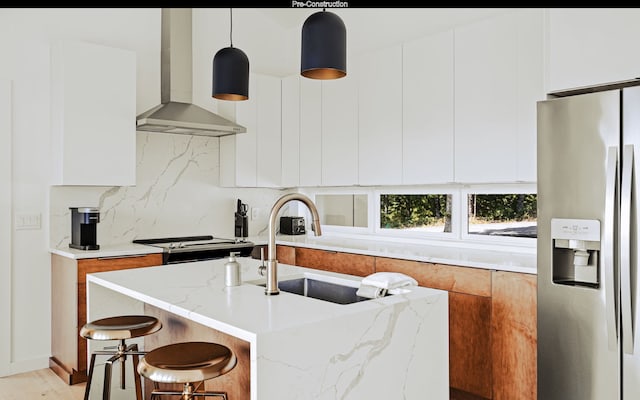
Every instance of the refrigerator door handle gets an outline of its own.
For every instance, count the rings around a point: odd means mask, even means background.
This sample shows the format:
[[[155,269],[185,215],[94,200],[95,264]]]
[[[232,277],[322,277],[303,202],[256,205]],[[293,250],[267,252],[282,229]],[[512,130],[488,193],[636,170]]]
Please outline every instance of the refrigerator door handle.
[[[607,153],[607,162],[605,192],[605,205],[603,245],[603,270],[605,283],[604,287],[606,318],[606,324],[609,350],[615,351],[617,347],[618,336],[616,312],[616,304],[614,278],[614,261],[615,247],[614,232],[617,194],[618,168],[618,147],[609,147]]]
[[[620,226],[620,269],[621,303],[622,339],[624,352],[628,354],[633,354],[634,350],[633,335],[633,326],[631,304],[631,281],[630,277],[631,265],[631,196],[633,177],[633,155],[634,145],[625,145],[623,151],[623,165],[621,191]]]

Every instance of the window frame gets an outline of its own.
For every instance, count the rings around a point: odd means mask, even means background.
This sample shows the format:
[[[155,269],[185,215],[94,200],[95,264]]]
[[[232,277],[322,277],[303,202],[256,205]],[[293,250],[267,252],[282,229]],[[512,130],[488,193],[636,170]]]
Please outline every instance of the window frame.
[[[332,225],[322,224],[322,231],[328,233],[333,233],[361,235],[369,235],[374,234],[371,225],[371,217],[373,210],[373,202],[371,199],[372,195],[370,191],[363,189],[355,188],[343,189],[329,188],[321,189],[319,188],[305,193],[301,190],[300,192],[305,194],[313,200],[317,205],[316,196],[319,195],[367,195],[367,227],[360,227]],[[310,212],[304,207],[306,218],[310,220],[311,216]]]
[[[524,193],[537,194],[537,185],[533,183],[497,183],[495,184],[461,184],[416,186],[340,187],[297,188],[299,192],[305,194],[315,202],[315,195],[346,194],[367,195],[368,228],[322,225],[323,232],[356,239],[381,240],[385,241],[461,247],[466,248],[532,253],[536,250],[537,238],[512,237],[468,234],[467,195],[472,194],[513,194]],[[410,194],[414,195],[427,194],[448,194],[452,196],[452,231],[448,233],[442,232],[427,232],[405,231],[380,227],[380,198],[381,194]],[[311,216],[305,206],[300,210],[309,220]]]
[[[459,219],[456,215],[460,208],[457,203],[456,188],[441,186],[429,186],[431,187],[419,188],[393,187],[375,189],[373,197],[374,201],[374,210],[373,233],[379,236],[386,237],[449,241],[457,239],[459,230]],[[384,228],[380,227],[381,223],[380,212],[381,194],[408,195],[451,195],[452,201],[452,209],[451,232],[424,232],[403,230]]]
[[[496,236],[473,234],[469,233],[469,216],[467,213],[467,201],[468,195],[473,194],[537,194],[537,188],[535,184],[514,184],[501,187],[494,185],[475,185],[462,188],[460,192],[460,203],[461,211],[466,217],[462,218],[460,239],[465,242],[482,244],[483,243],[494,245],[503,245],[531,247],[535,247],[537,238],[512,237],[504,236]]]

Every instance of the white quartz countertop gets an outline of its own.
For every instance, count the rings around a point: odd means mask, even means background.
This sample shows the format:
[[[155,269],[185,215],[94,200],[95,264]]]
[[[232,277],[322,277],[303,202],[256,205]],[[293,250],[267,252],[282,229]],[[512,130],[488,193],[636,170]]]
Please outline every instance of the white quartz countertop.
[[[261,261],[246,257],[238,257],[243,282],[240,286],[226,287],[224,276],[226,259],[203,261],[89,274],[86,280],[141,301],[226,333],[248,341],[254,340],[256,335],[273,332],[348,315],[371,311],[409,300],[442,295],[442,291],[417,286],[402,294],[343,305],[306,297],[281,291],[279,295],[266,296],[264,287],[251,282],[265,281],[257,272]],[[361,278],[349,275],[279,264],[278,277],[280,281],[305,273],[327,276],[352,282],[354,287],[358,287]]]
[[[237,257],[241,267],[242,285],[230,287],[225,286],[225,259],[193,262],[87,274],[88,318],[125,313],[139,312],[141,305],[148,304],[208,327],[247,341],[250,347],[250,400],[292,400],[394,398],[447,400],[449,396],[448,295],[446,291],[415,286],[391,290],[392,295],[348,304],[338,304],[281,291],[278,295],[266,296],[264,287],[255,284],[265,279],[258,274],[259,261],[248,257]],[[359,288],[361,277],[278,264],[279,281],[306,274]]]
[[[120,243],[122,244],[104,245],[100,245],[100,249],[96,250],[83,250],[71,248],[67,246],[57,247],[50,248],[51,253],[74,259],[99,258],[138,255],[142,255],[156,253],[162,253],[162,248],[132,243]]]
[[[355,239],[344,237],[325,235],[317,237],[310,234],[304,235],[277,235],[276,244],[367,255],[443,264],[523,273],[537,274],[537,259],[534,248],[523,252],[468,248],[446,245],[419,244],[365,239]],[[267,244],[268,239],[264,237],[249,237],[248,239],[259,245]]]
[[[277,235],[276,244],[298,247],[304,247],[324,250],[425,262],[470,267],[533,274],[537,274],[537,260],[534,248],[523,251],[515,251],[460,247],[452,245],[419,244],[370,239],[357,239],[345,237],[326,235],[316,237],[311,234],[304,235]],[[163,249],[156,247],[130,243],[124,243],[103,246],[98,250],[85,251],[64,247],[51,248],[49,252],[74,259],[112,257],[161,253]],[[256,236],[246,238],[257,245],[266,245],[268,240],[266,236]]]

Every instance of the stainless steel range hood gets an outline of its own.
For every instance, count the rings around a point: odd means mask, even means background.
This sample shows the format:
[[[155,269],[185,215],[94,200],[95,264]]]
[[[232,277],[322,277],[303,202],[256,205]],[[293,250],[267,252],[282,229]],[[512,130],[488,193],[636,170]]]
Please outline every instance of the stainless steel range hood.
[[[209,136],[224,136],[247,132],[246,128],[196,105],[192,104],[192,10],[188,8],[162,8],[161,31],[161,104],[137,116],[137,130],[142,131]]]

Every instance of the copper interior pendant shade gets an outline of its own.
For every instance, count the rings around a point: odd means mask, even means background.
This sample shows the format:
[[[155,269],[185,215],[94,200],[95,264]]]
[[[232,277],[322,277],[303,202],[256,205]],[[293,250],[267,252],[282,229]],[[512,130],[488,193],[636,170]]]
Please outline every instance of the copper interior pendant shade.
[[[301,66],[301,75],[308,78],[317,79],[337,79],[346,76],[346,28],[341,18],[333,13],[323,10],[309,16],[303,24],[302,31]]]
[[[232,11],[230,10],[231,23],[230,34],[230,46],[220,49],[215,55],[213,60],[212,79],[212,97],[217,99],[235,101],[247,100],[249,97],[249,60],[245,53],[240,49],[233,47],[232,36]]]

